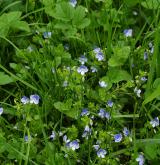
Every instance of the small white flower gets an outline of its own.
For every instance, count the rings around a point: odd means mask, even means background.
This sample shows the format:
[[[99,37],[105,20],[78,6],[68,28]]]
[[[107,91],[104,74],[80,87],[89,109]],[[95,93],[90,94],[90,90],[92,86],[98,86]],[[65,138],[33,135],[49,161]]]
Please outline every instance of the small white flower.
[[[51,38],[52,32],[44,32],[43,35],[44,38],[46,39]]]
[[[138,154],[140,155],[136,158],[136,160],[139,164],[140,165],[144,165],[144,160],[145,162],[144,156],[142,154]]]
[[[151,124],[153,128],[159,126],[159,119],[160,118],[156,117],[150,121],[150,125]]]
[[[138,97],[142,97],[139,95],[141,94],[141,90],[136,87],[134,90],[134,91]]]
[[[83,65],[89,60],[83,55],[79,58],[79,62]]]
[[[50,134],[50,139],[55,140],[56,136],[56,134],[53,130],[51,136]]]
[[[98,71],[96,67],[92,66],[91,67],[91,72],[94,73]]]
[[[105,88],[108,86],[106,82],[104,81],[99,81],[99,83],[100,87]]]
[[[99,145],[98,145],[93,145],[93,147],[97,152],[100,147]]]

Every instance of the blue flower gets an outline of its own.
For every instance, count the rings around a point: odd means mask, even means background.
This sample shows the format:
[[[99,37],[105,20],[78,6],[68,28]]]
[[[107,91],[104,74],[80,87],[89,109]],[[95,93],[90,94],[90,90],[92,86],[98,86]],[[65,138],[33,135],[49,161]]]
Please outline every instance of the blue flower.
[[[154,52],[154,46],[150,49],[150,53],[153,54]]]
[[[139,154],[137,158],[136,157],[136,161],[140,164],[138,165],[144,165],[144,160],[145,162],[144,156],[141,154]]]
[[[55,73],[55,68],[54,67],[51,69],[52,73]]]
[[[0,107],[0,115],[4,114],[3,113],[3,109],[4,108]]]
[[[70,138],[69,140],[66,134],[65,136],[64,134],[63,139],[64,142],[69,144],[70,140]]]
[[[151,124],[153,128],[159,126],[159,119],[160,118],[156,117],[150,121],[150,125]]]
[[[101,108],[98,114],[98,116],[102,117],[100,118],[105,118],[106,112],[105,110]]]
[[[146,77],[141,77],[141,81],[145,81],[143,82],[147,81],[147,78]]]
[[[77,149],[79,149],[79,145],[78,140],[74,140],[71,142],[69,142],[68,147],[74,151]]]
[[[119,134],[115,134],[114,137],[114,141],[116,142],[120,142],[122,139],[122,134],[121,133]]]
[[[29,103],[29,98],[25,96],[24,95],[21,99],[21,101],[24,105],[25,104]]]
[[[44,32],[43,35],[44,38],[46,39],[51,38],[52,32]]]
[[[63,83],[63,87],[67,87],[68,85],[68,81],[65,80]]]
[[[88,136],[91,135],[91,130],[88,125],[86,125],[84,131],[82,135],[82,137],[86,137],[84,138],[88,139]]]
[[[50,134],[50,139],[55,140],[56,136],[56,134],[53,130],[51,136]]]
[[[109,120],[111,117],[109,112],[106,112],[105,114],[105,118]]]
[[[69,49],[69,44],[65,44],[64,47],[64,49],[68,51]]]
[[[112,100],[108,100],[107,104],[109,107],[113,107],[113,103]]]
[[[77,70],[77,72],[81,74],[82,75],[83,75],[88,72],[88,68],[85,66],[84,65],[80,66]]]
[[[91,72],[93,73],[97,72],[97,68],[93,66],[91,66]]]
[[[24,141],[27,142],[31,141],[32,137],[31,136],[29,137],[26,135],[25,134]]]
[[[93,145],[93,147],[97,152],[100,147],[98,144],[97,145]]]
[[[129,130],[125,127],[124,126],[123,132],[124,136],[128,136],[129,134]]]
[[[99,83],[100,87],[105,88],[109,85],[104,81],[99,81]]]
[[[101,52],[100,52],[96,54],[96,59],[99,61],[103,61],[104,59],[104,54]]]
[[[102,51],[99,47],[95,47],[97,48],[93,49],[93,52],[96,54],[100,53]]]
[[[87,62],[88,59],[83,55],[79,58],[79,62],[83,65]]]
[[[132,37],[133,30],[131,29],[125,29],[123,32],[126,37]]]
[[[74,7],[76,6],[77,2],[77,0],[70,0],[70,4]]]
[[[147,60],[148,58],[148,53],[146,52],[144,52],[144,60]]]
[[[82,108],[81,116],[88,116],[89,114],[89,113],[88,109],[84,108],[83,110]]]
[[[30,97],[30,103],[33,104],[39,104],[39,101],[40,97],[36,94],[32,95]]]
[[[103,149],[99,149],[97,153],[97,156],[100,158],[105,158],[105,156],[107,153],[107,151]]]

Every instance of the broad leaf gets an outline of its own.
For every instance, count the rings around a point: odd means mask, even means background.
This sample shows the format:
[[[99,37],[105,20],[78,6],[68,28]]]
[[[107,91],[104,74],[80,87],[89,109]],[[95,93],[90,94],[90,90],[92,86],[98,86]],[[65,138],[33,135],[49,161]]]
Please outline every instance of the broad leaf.
[[[107,74],[107,75],[112,83],[117,83],[124,80],[126,81],[131,80],[131,76],[130,75],[127,71],[123,70],[115,69],[110,69]]]
[[[160,0],[147,0],[143,2],[141,2],[141,4],[142,6],[148,9],[159,9],[160,7]]]
[[[14,79],[7,75],[3,72],[0,72],[0,85],[4,85],[14,82]]]

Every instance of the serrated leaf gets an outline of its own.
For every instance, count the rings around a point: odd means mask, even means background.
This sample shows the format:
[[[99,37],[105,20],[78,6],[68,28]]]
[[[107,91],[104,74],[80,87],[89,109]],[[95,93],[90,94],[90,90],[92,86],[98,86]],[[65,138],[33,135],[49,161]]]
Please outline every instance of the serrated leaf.
[[[7,75],[3,72],[0,72],[0,85],[4,85],[14,82],[14,79]]]
[[[75,11],[74,14],[73,21],[72,21],[74,26],[78,27],[79,28],[84,28],[90,24],[90,20],[88,18],[84,18],[86,14],[85,12],[85,8],[81,6],[78,6]]]
[[[114,55],[109,59],[108,64],[109,66],[114,67],[123,65],[126,61],[127,60],[130,53],[130,47],[129,46],[125,46],[123,47],[118,47],[114,48],[113,52],[114,50]]]
[[[160,8],[160,0],[146,0],[148,1],[141,2],[141,5],[146,8],[149,9],[154,9],[152,10]]]
[[[123,70],[115,69],[110,69],[107,74],[107,75],[112,83],[117,83],[124,80],[126,81],[131,80],[131,76],[130,75],[127,71]]]
[[[55,10],[55,12],[53,9],[53,12],[51,16],[52,16],[57,19],[59,20],[66,21],[71,21],[72,17],[73,19],[74,13],[74,9],[70,4],[66,2],[62,2],[62,3],[56,5]]]

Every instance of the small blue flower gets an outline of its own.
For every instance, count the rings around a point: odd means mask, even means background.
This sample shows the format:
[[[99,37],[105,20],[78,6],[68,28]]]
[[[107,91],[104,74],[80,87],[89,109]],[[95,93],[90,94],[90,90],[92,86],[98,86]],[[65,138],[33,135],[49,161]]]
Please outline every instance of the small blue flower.
[[[50,139],[55,140],[56,136],[56,134],[53,130],[51,136],[50,134]]]
[[[148,45],[150,49],[153,47],[152,41],[151,43],[150,41]]]
[[[102,51],[101,48],[97,47],[94,49],[93,48],[93,52],[96,54],[100,53]]]
[[[99,149],[97,153],[97,156],[100,158],[105,158],[105,156],[107,153],[107,151],[103,149]]]
[[[91,135],[91,130],[88,125],[86,125],[84,131],[82,135],[82,137],[86,137],[84,138],[88,139],[88,136]]]
[[[44,38],[46,39],[51,38],[52,32],[44,32],[43,35]]]
[[[79,145],[78,140],[73,140],[71,143],[70,141],[68,147],[74,151],[77,149],[79,149]]]
[[[109,107],[113,107],[113,103],[112,100],[108,100],[107,104]]]
[[[104,59],[104,54],[101,52],[100,52],[96,54],[96,59],[99,61],[103,61]]]
[[[24,141],[27,142],[31,141],[32,137],[31,136],[29,137],[26,135],[25,134]]]
[[[144,60],[147,60],[148,58],[148,53],[146,52],[144,52]]]
[[[67,87],[68,85],[68,81],[65,80],[63,83],[63,87]]]
[[[141,81],[145,81],[143,82],[147,81],[147,78],[146,77],[141,77]]]
[[[150,121],[150,125],[151,124],[153,128],[159,126],[159,119],[160,118],[156,117]]]
[[[137,158],[136,157],[136,161],[140,164],[138,165],[144,165],[144,160],[145,162],[144,156],[141,154],[139,154]]]
[[[69,44],[65,44],[64,47],[64,49],[68,51],[69,49]]]
[[[106,112],[105,117],[105,118],[109,120],[111,117],[109,112]]]
[[[3,109],[4,108],[0,107],[0,115],[4,114],[3,113]]]
[[[100,147],[99,145],[98,145],[93,145],[93,147],[97,152]]]
[[[76,6],[77,2],[77,0],[70,0],[70,4],[74,7]]]
[[[83,110],[82,108],[81,116],[88,116],[89,114],[89,113],[88,109],[84,108]]]
[[[123,32],[126,37],[132,37],[133,30],[131,29],[125,29]]]
[[[98,71],[96,67],[92,66],[91,67],[91,72],[94,73]]]
[[[114,137],[114,141],[116,142],[120,142],[122,139],[122,134],[121,133],[119,134],[115,134]]]
[[[39,104],[39,101],[40,97],[36,94],[32,95],[30,97],[30,103],[33,104]]]
[[[99,83],[100,87],[105,88],[109,85],[104,81],[99,81]]]
[[[79,58],[79,62],[83,65],[89,60],[83,55]]]
[[[27,49],[27,51],[31,53],[33,50],[34,50],[32,46],[28,46]]]
[[[83,75],[88,72],[88,68],[85,66],[84,65],[80,66],[77,70],[77,72],[81,74],[82,75]]]
[[[124,136],[128,136],[129,134],[129,130],[125,127],[124,126],[123,132]]]
[[[54,67],[51,69],[52,73],[55,73],[55,68]]]
[[[29,98],[25,96],[24,95],[21,99],[21,101],[24,105],[25,104],[29,103]]]
[[[63,136],[63,140],[65,143],[69,143],[70,141],[70,139],[68,139],[67,135],[65,135]]]
[[[150,49],[150,53],[153,54],[154,52],[154,46]]]
[[[105,110],[101,108],[98,114],[98,116],[102,117],[100,118],[105,118],[106,112]]]

